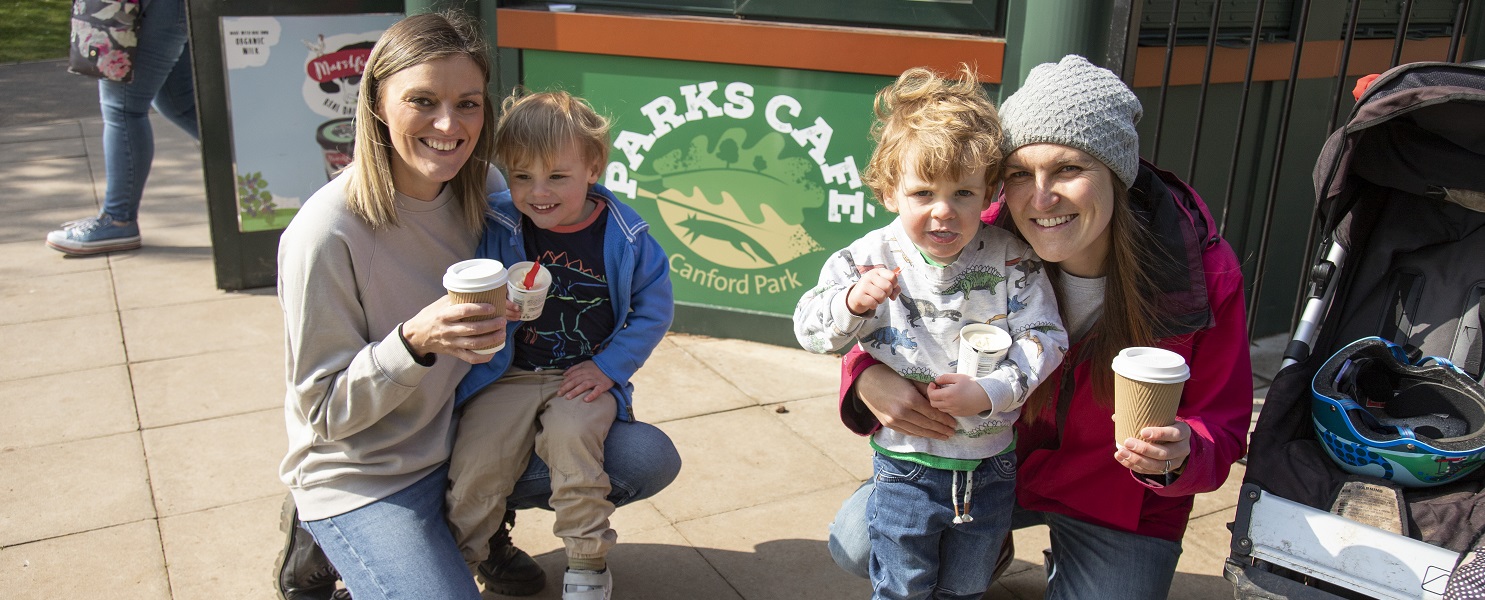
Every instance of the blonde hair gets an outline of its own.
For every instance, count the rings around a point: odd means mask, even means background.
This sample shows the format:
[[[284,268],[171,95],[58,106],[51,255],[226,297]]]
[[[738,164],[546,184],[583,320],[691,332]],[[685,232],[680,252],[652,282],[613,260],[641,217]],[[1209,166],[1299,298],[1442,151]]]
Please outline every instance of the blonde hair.
[[[502,102],[502,113],[494,133],[493,147],[497,163],[507,169],[523,167],[539,160],[551,166],[567,144],[576,142],[584,160],[600,172],[608,154],[610,122],[594,110],[588,102],[565,91],[554,91],[535,93],[519,88]]]
[[[347,193],[348,207],[375,228],[396,227],[398,222],[390,164],[392,148],[388,129],[377,113],[383,83],[395,73],[425,63],[449,57],[468,57],[481,70],[484,84],[489,85],[490,69],[487,47],[475,23],[457,12],[421,14],[407,17],[386,30],[373,48],[362,76],[356,112],[356,134],[354,159],[351,165]],[[486,181],[492,144],[489,123],[494,121],[493,107],[486,97],[481,103],[485,124],[476,137],[472,154],[449,183],[463,208],[466,223],[474,233],[482,230],[486,209]]]
[[[929,69],[918,67],[907,70],[891,85],[877,92],[874,103],[876,122],[871,130],[876,147],[861,177],[880,201],[895,190],[908,169],[925,182],[946,179],[956,180],[974,169],[984,167],[987,186],[999,179],[1003,155],[1001,149],[1003,134],[996,109],[978,80],[976,71],[967,64],[960,64],[959,81],[945,79]],[[917,151],[915,164],[905,164],[911,151]]]

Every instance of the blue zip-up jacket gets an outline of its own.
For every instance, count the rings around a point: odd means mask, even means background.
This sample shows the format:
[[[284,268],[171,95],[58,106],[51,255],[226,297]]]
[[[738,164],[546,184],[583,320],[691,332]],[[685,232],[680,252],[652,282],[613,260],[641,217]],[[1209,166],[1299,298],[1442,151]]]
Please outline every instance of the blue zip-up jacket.
[[[597,367],[616,384],[611,390],[618,402],[617,419],[633,422],[631,377],[644,363],[668,330],[674,313],[673,296],[666,255],[656,240],[648,234],[649,225],[630,207],[622,203],[605,187],[595,184],[589,192],[601,194],[608,204],[604,244],[605,266],[611,303],[615,312],[615,328],[593,359]],[[485,233],[476,250],[477,257],[497,259],[507,266],[527,260],[520,223],[523,217],[514,205],[509,190],[490,194],[491,213],[487,214]],[[457,387],[455,405],[460,405],[476,393],[502,376],[512,363],[515,344],[509,343],[487,363],[473,366]],[[507,339],[511,341],[522,322],[512,321],[507,330]]]

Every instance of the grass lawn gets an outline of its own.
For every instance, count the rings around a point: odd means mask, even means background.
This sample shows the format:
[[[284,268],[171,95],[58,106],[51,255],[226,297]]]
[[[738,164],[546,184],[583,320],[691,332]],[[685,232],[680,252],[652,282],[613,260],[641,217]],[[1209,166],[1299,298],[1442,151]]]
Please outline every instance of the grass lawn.
[[[72,4],[70,0],[0,0],[0,64],[63,58],[67,56],[70,33],[70,16]]]

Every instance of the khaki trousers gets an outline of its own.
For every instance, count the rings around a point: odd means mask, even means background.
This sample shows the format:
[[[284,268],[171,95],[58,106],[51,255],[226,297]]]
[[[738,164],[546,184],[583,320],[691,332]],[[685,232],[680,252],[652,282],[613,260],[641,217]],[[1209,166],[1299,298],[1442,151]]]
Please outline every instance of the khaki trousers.
[[[470,399],[460,410],[450,466],[447,511],[450,527],[465,559],[472,565],[488,558],[490,538],[500,529],[508,495],[527,466],[532,449],[550,467],[552,494],[550,504],[557,516],[552,532],[563,539],[569,558],[586,559],[604,558],[616,541],[616,533],[608,523],[615,506],[607,500],[611,485],[603,468],[604,442],[618,410],[613,394],[605,393],[591,403],[567,399],[556,393],[564,380],[561,370],[534,372],[511,368],[505,375]]]

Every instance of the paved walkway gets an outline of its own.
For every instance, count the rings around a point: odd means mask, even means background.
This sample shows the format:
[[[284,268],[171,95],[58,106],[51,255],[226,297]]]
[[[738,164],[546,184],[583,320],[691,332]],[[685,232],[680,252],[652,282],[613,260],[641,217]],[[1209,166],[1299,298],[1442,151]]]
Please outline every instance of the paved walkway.
[[[101,124],[91,86],[50,63],[0,65],[0,88],[54,91],[29,122],[0,122],[0,381],[0,597],[19,599],[103,597],[115,599],[272,599],[271,567],[281,541],[277,520],[284,490],[275,473],[286,444],[282,415],[283,342],[280,309],[271,288],[228,294],[215,289],[199,153],[191,139],[157,118],[157,153],[141,216],[143,250],[74,260],[43,247],[43,236],[61,222],[94,213],[102,193]],[[870,586],[835,569],[826,550],[827,525],[841,502],[871,471],[867,443],[843,430],[835,416],[836,358],[756,343],[671,334],[637,378],[639,415],[673,437],[686,463],[679,480],[657,497],[620,510],[613,519],[622,541],[611,556],[619,599],[819,599],[867,597]],[[1198,497],[1171,598],[1231,598],[1232,587],[1220,577],[1242,466],[1222,490]],[[1045,526],[1016,532],[1017,561],[991,595],[1000,599],[1040,598]],[[527,511],[520,515],[515,540],[545,565],[552,583],[540,598],[557,598],[562,559],[549,514]],[[1271,338],[1254,348],[1258,373],[1276,372],[1279,340]],[[0,115],[12,115],[16,98],[0,98]],[[1255,377],[1255,398],[1261,398],[1268,379]]]

